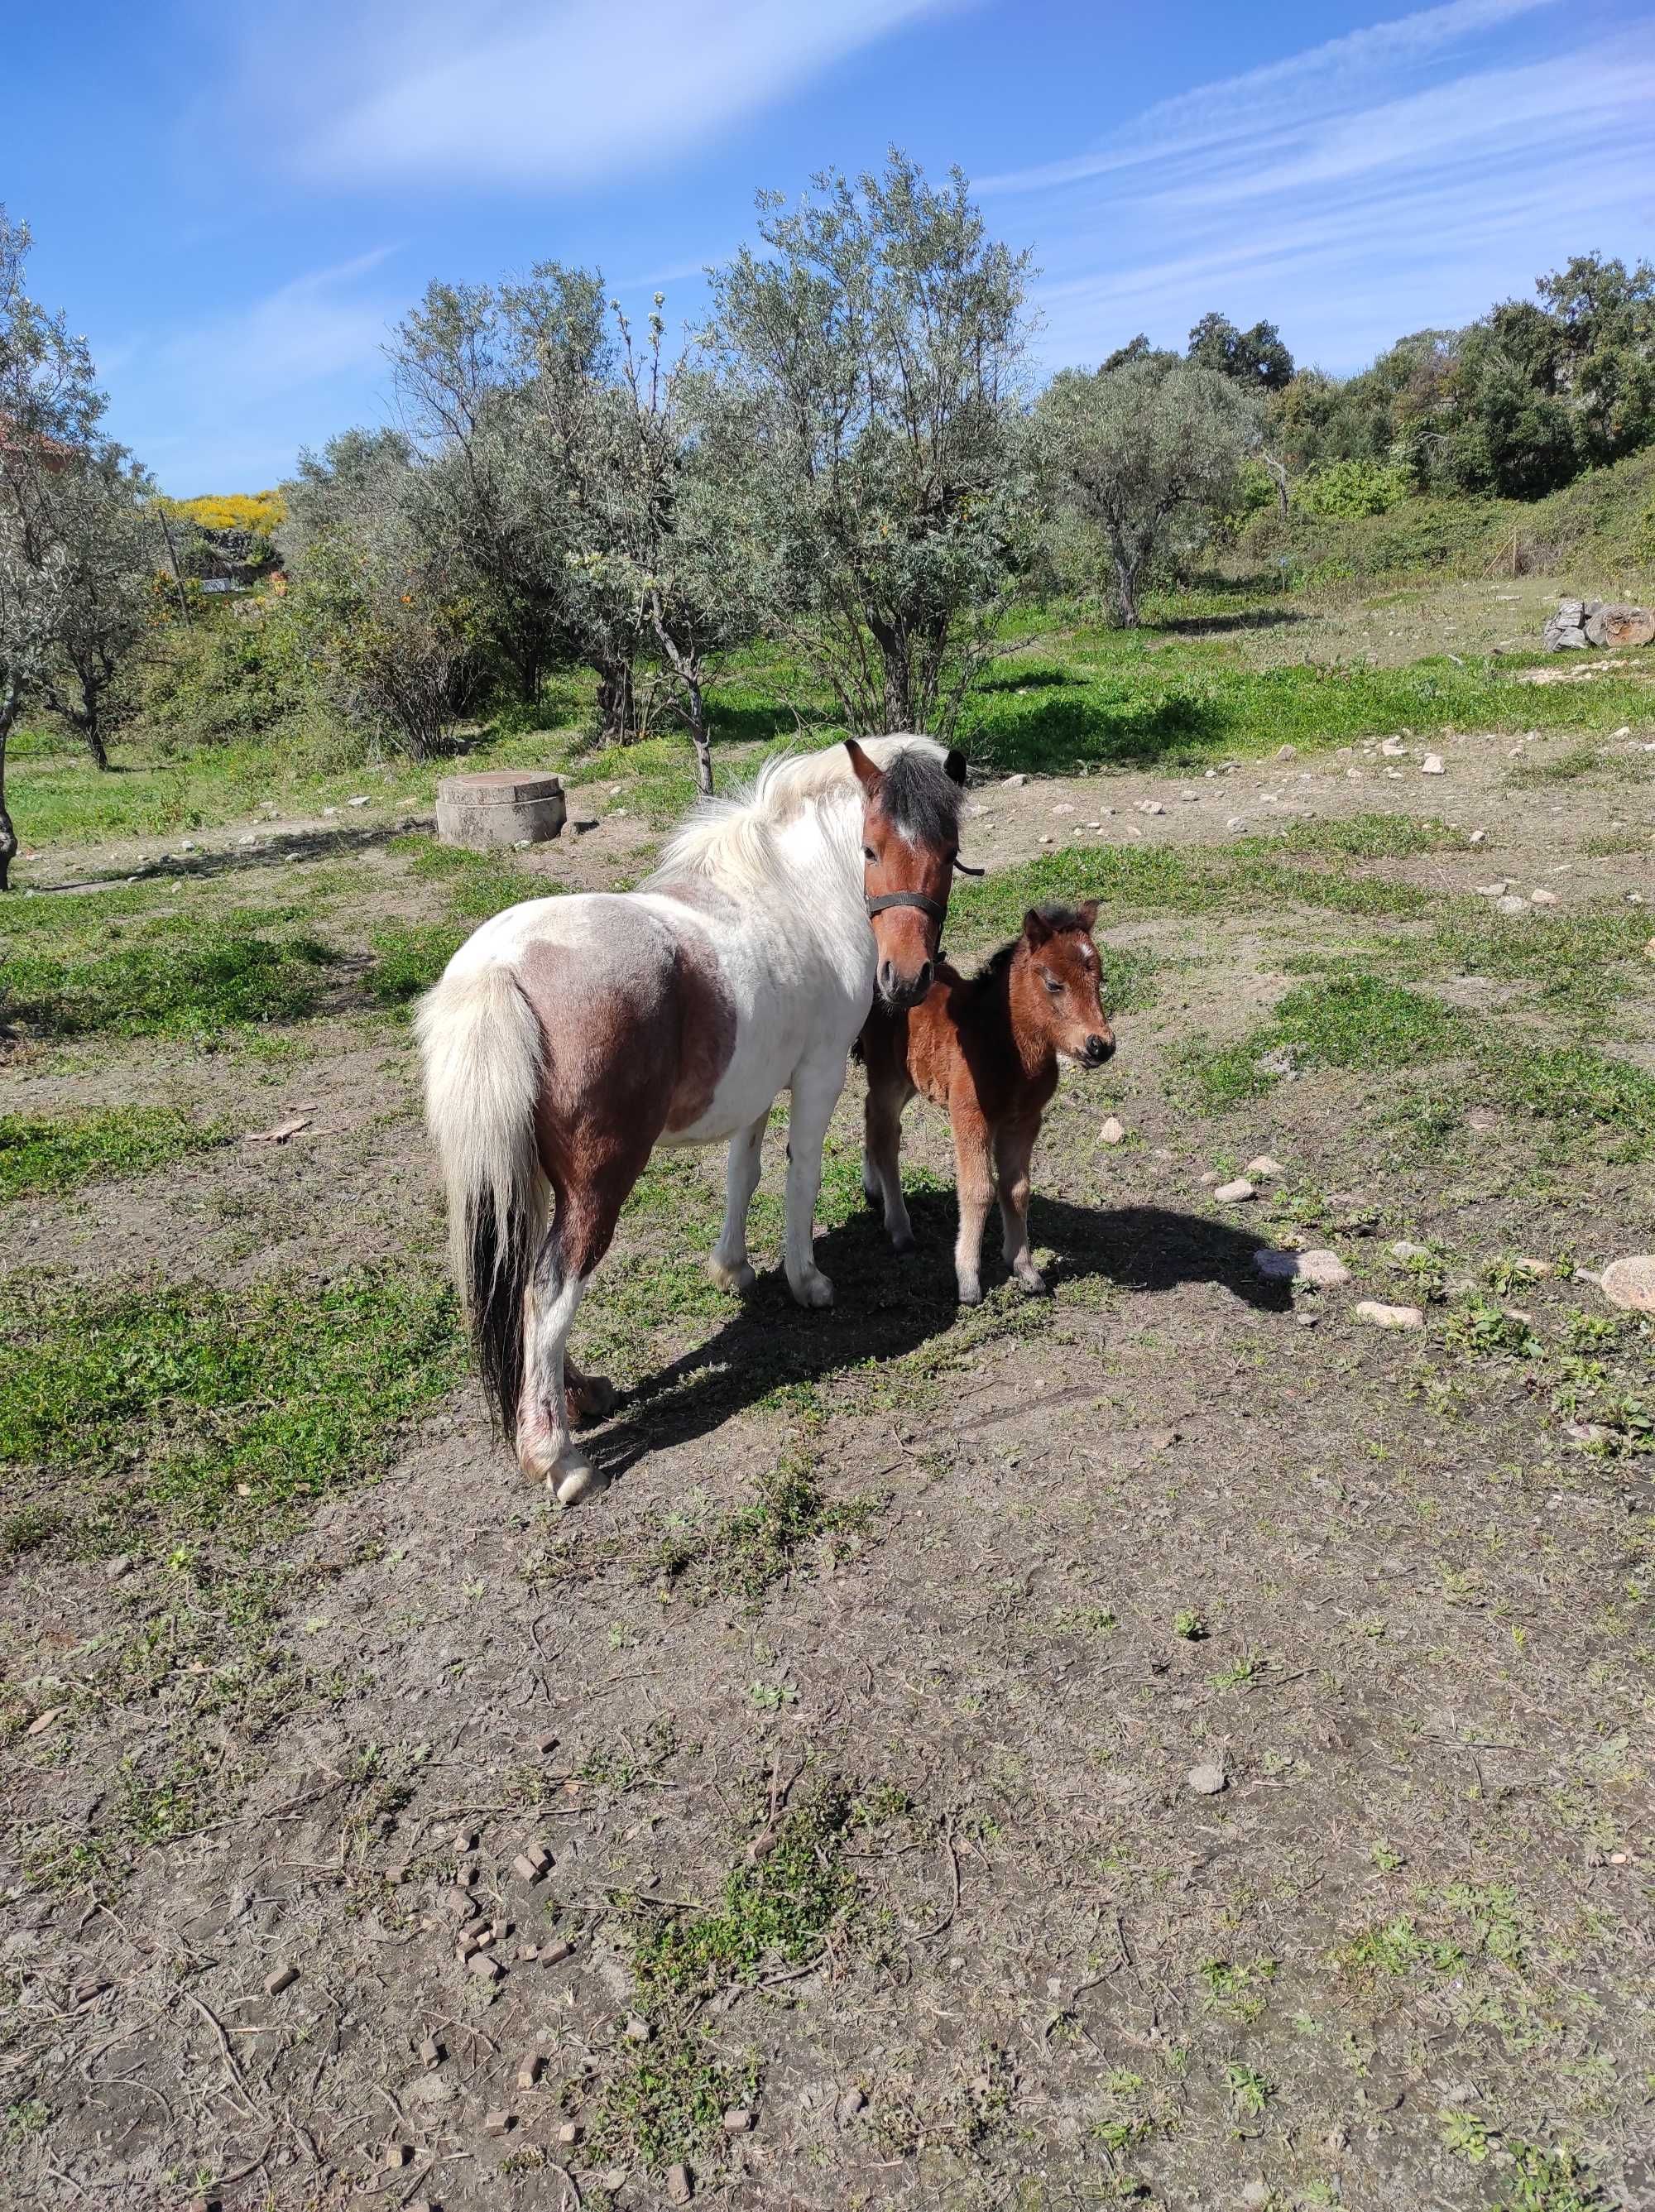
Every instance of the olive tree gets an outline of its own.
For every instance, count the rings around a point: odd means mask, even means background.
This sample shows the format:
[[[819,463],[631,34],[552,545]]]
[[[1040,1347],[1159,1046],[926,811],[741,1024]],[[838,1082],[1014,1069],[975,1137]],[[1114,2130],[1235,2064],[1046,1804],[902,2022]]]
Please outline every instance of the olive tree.
[[[1020,403],[1029,258],[990,240],[960,171],[938,188],[894,149],[882,174],[817,176],[810,195],[792,210],[774,192],[758,196],[757,226],[764,251],[744,250],[712,277],[712,316],[704,338],[745,426],[731,447],[751,543],[762,562],[754,585],[801,653],[832,689],[852,729],[866,732],[948,727],[991,641],[1028,517]]]
[[[1062,371],[1042,395],[1036,410],[1037,436],[1053,505],[1100,534],[1109,563],[1117,617],[1124,627],[1138,624],[1141,586],[1155,557],[1167,550],[1177,530],[1223,510],[1233,495],[1241,465],[1259,445],[1260,416],[1257,400],[1236,382],[1208,368],[1146,358],[1093,373]]]
[[[687,725],[695,754],[697,788],[705,795],[714,787],[705,694],[716,656],[750,631],[753,564],[741,519],[725,494],[733,462],[727,416],[711,381],[685,356],[666,359],[662,295],[656,295],[642,340],[612,301],[613,340],[581,355],[551,341],[544,345],[534,400],[546,461],[561,495],[568,619],[588,659],[627,671],[643,654],[654,659]]]
[[[135,695],[122,681],[154,627],[160,540],[149,474],[119,447],[101,441],[67,465],[44,471],[40,489],[44,521],[61,556],[60,614],[40,686],[42,702],[83,740],[97,769],[108,769],[107,738],[131,712]]]
[[[94,439],[105,402],[94,387],[86,342],[70,334],[63,314],[49,314],[27,295],[24,270],[30,241],[27,225],[12,223],[0,207],[0,890],[7,888],[17,842],[5,800],[5,752],[10,732],[27,702],[36,697],[52,660],[70,588],[70,564],[52,520],[51,486],[57,477],[80,465]]]

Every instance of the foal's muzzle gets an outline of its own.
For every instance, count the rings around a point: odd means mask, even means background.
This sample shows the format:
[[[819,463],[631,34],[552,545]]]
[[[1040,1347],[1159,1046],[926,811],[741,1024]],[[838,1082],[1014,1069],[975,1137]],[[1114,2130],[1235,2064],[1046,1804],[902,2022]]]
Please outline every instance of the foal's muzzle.
[[[1087,1039],[1084,1054],[1085,1064],[1090,1066],[1100,1066],[1114,1054],[1116,1045],[1113,1037],[1093,1032]]]

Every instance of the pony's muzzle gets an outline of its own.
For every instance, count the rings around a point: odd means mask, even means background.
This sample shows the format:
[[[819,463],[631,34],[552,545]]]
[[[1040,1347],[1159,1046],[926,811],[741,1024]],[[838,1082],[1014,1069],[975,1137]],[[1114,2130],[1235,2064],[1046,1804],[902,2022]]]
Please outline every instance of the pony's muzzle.
[[[888,958],[881,962],[877,974],[880,996],[885,1005],[894,1010],[910,1008],[923,999],[929,989],[934,975],[934,963],[928,958],[922,962],[912,977],[904,978],[899,974],[895,963]]]

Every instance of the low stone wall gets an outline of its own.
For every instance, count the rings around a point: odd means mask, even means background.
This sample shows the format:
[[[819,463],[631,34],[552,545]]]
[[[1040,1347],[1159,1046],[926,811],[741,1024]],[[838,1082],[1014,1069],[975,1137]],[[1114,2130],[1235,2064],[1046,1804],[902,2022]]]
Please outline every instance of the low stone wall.
[[[1564,599],[1542,627],[1542,640],[1546,650],[1556,652],[1593,647],[1622,648],[1655,643],[1655,611],[1626,603],[1608,603],[1597,599]]]

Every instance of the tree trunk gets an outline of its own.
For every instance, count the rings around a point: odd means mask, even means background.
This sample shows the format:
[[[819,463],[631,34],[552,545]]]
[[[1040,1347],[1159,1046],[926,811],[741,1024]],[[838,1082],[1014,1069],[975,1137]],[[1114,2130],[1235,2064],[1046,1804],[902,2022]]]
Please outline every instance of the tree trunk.
[[[1115,556],[1117,609],[1122,627],[1133,628],[1139,626],[1140,616],[1135,591],[1135,569],[1117,550]]]
[[[700,683],[694,677],[685,677],[691,737],[695,753],[697,788],[699,796],[710,798],[714,792],[709,735],[706,725],[703,698]]]
[[[9,890],[9,867],[18,849],[18,841],[7,808],[5,798],[5,760],[7,744],[17,707],[15,691],[9,687],[0,692],[0,893]]]
[[[599,715],[601,741],[605,744],[623,743],[634,732],[636,713],[633,667],[629,660],[599,662],[597,699]]]
[[[81,730],[95,769],[106,772],[109,769],[109,758],[94,708],[82,722]]]

